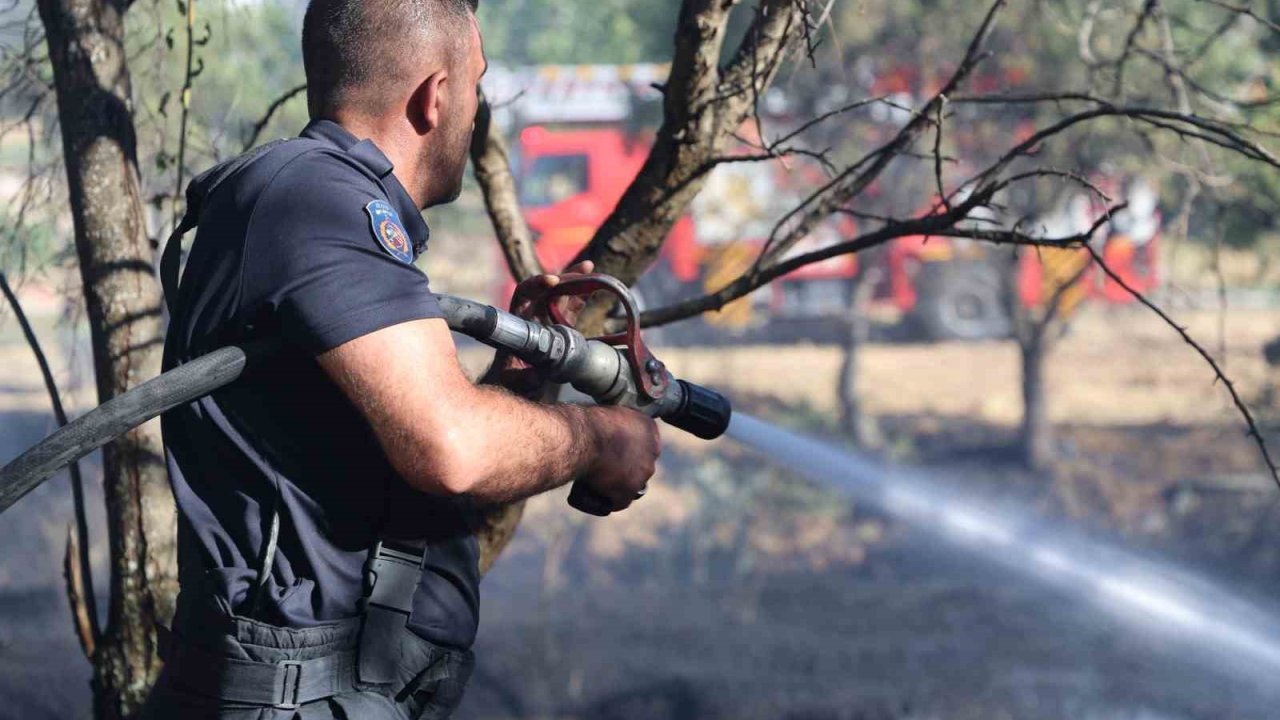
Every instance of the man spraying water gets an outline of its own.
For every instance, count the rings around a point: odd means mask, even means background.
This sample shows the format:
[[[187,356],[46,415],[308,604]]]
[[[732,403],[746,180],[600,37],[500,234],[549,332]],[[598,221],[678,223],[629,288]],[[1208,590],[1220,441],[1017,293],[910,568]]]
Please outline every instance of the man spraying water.
[[[304,20],[303,51],[312,121],[297,139],[277,144],[224,174],[201,201],[200,226],[173,306],[164,359],[167,370],[228,344],[279,338],[285,346],[239,383],[165,414],[163,424],[170,474],[179,510],[180,594],[172,633],[161,639],[165,668],[148,704],[147,717],[226,717],[264,710],[282,718],[307,705],[307,717],[443,718],[457,706],[470,671],[478,616],[478,506],[519,500],[580,478],[615,512],[641,496],[660,452],[656,427],[644,414],[620,407],[541,406],[499,389],[472,385],[459,366],[444,314],[414,260],[426,247],[429,232],[419,210],[457,198],[477,106],[476,86],[486,66],[474,13],[465,0],[312,0]],[[520,285],[512,306],[522,313],[559,279],[546,275]],[[489,378],[521,369],[504,355]]]

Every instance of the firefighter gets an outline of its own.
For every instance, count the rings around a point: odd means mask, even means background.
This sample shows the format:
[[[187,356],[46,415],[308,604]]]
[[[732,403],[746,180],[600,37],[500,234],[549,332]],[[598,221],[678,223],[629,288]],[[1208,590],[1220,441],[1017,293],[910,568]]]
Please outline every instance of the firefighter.
[[[514,501],[581,479],[619,511],[643,494],[660,450],[654,422],[626,408],[536,404],[496,387],[469,383],[425,274],[414,265],[429,236],[420,210],[458,197],[477,106],[477,86],[486,64],[471,0],[312,0],[304,18],[303,49],[311,121],[299,136],[215,168],[194,181],[187,203],[200,222],[179,286],[165,288],[172,310],[165,350],[166,370],[223,345],[281,336],[290,348],[241,382],[165,414],[162,423],[169,471],[178,511],[180,591],[172,631],[161,631],[163,670],[143,715],[149,718],[445,718],[456,708],[471,670],[478,617],[478,526],[484,506]],[[522,311],[558,279],[546,275],[519,285],[512,309]],[[499,357],[488,377],[522,385],[532,371]]]

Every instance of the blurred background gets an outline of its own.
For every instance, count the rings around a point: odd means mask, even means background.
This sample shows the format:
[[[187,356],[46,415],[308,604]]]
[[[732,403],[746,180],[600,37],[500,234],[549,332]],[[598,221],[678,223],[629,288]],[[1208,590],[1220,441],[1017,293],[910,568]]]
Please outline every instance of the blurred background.
[[[713,313],[649,330],[648,343],[678,375],[723,390],[741,411],[856,454],[931,477],[961,496],[1015,505],[1036,518],[1180,567],[1280,618],[1280,494],[1232,398],[1197,351],[1123,286],[1146,295],[1198,341],[1235,385],[1268,442],[1280,444],[1280,177],[1274,168],[1165,137],[1154,141],[1112,117],[1040,149],[1037,162],[1078,175],[1080,182],[1032,183],[971,221],[973,227],[1021,227],[1046,238],[1082,233],[1106,219],[1108,199],[1128,203],[1091,240],[1112,276],[1077,251],[1009,248],[972,240],[912,235],[804,267]],[[629,511],[601,521],[569,510],[560,491],[532,500],[514,540],[484,582],[479,665],[459,718],[1274,718],[1280,688],[1185,641],[981,557],[727,437],[707,444],[670,431],[652,492]],[[719,166],[635,288],[649,310],[719,289],[748,269],[778,222],[841,167],[888,140],[949,77],[987,7],[961,0],[838,0],[827,5],[815,49],[784,67],[727,153],[740,155],[783,135],[807,153]],[[589,240],[642,165],[659,123],[680,2],[673,0],[484,0],[478,12],[491,67],[483,86],[509,148],[519,197],[544,265],[559,268]],[[47,58],[31,2],[15,0],[0,15],[6,88],[0,96],[0,261],[39,334],[72,415],[94,405],[93,374],[57,131]],[[66,477],[40,487],[0,523],[0,717],[87,717],[91,668],[78,648],[64,592],[62,558],[73,507]],[[296,134],[306,122],[299,38],[303,1],[199,0],[200,71],[191,86],[185,177],[260,141]],[[969,80],[971,93],[1011,94],[1090,87],[1099,81],[1096,59],[1161,41],[1157,29],[1131,31],[1140,2],[1012,2],[991,40],[991,56]],[[1245,109],[1235,122],[1268,134],[1280,115],[1264,98],[1280,79],[1280,2],[1251,3],[1247,16],[1217,3],[1168,1],[1164,27],[1205,90]],[[180,119],[184,5],[137,3],[127,24],[141,172],[151,226],[166,228],[173,212]],[[433,238],[422,264],[436,290],[503,304],[513,285],[472,177],[458,202],[428,212]],[[968,176],[1049,120],[1059,105],[955,103],[937,152],[948,179]],[[0,313],[0,462],[10,459],[56,427],[31,353],[9,309]],[[879,219],[930,212],[944,171],[906,156],[885,169],[854,212],[833,215],[811,231],[794,252],[824,247],[867,230]],[[107,550],[97,461],[87,463],[92,556],[104,609]],[[1128,69],[1133,94],[1162,92],[1172,73],[1155,61]],[[460,338],[464,365],[477,376],[490,359],[485,349]],[[741,38],[749,15],[731,16],[728,35]]]

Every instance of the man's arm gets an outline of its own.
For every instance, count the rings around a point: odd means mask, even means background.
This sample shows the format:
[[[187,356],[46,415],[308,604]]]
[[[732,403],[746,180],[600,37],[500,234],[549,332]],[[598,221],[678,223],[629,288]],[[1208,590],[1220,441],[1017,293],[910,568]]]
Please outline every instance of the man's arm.
[[[397,324],[356,338],[318,356],[318,362],[368,420],[393,467],[411,485],[427,493],[469,496],[481,502],[507,502],[540,493],[583,476],[619,510],[630,504],[652,474],[660,448],[654,421],[636,412],[621,408],[534,404],[497,388],[472,385],[458,364],[452,338],[444,320],[432,319]]]

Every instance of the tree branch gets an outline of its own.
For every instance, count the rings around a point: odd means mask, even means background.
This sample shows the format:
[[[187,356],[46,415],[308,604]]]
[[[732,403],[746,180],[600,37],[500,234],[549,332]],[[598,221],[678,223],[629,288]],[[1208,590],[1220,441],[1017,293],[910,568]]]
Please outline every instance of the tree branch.
[[[63,561],[63,572],[66,585],[66,592],[78,641],[86,658],[92,661],[96,651],[98,638],[97,619],[93,609],[93,596],[92,583],[84,576],[85,570],[84,563],[78,559],[87,555],[88,543],[81,544],[75,524],[69,524],[67,530],[67,541]]]
[[[1116,72],[1113,86],[1112,95],[1118,96],[1122,93],[1125,68],[1128,60],[1134,49],[1138,38],[1142,32],[1147,22],[1155,10],[1158,0],[1144,0],[1143,6],[1139,13],[1139,15],[1127,36],[1122,52],[1115,62]]]
[[[815,191],[776,223],[756,263],[757,267],[766,265],[782,256],[794,245],[809,234],[817,224],[864,191],[892,161],[906,151],[933,121],[933,117],[949,95],[955,91],[973,71],[985,56],[982,49],[993,28],[998,13],[1006,4],[1005,0],[996,0],[989,8],[979,28],[972,38],[958,66],[944,85],[899,131],[894,138],[849,166],[846,170]]]
[[[1080,247],[1086,244],[1092,236],[1109,218],[1101,218],[1085,232],[1058,238],[1038,238],[1013,230],[960,229],[954,225],[987,198],[975,194],[963,203],[954,206],[951,211],[920,217],[905,221],[889,221],[884,227],[831,246],[801,254],[766,267],[756,266],[718,291],[641,313],[641,324],[645,327],[659,326],[721,308],[725,305],[776,279],[807,265],[842,255],[856,253],[900,237],[921,236],[956,237],[982,240],[997,244],[1055,247],[1059,248]]]
[[[507,147],[499,130],[492,120],[491,108],[481,92],[470,152],[474,174],[482,193],[487,211],[495,230],[497,240],[512,275],[517,281],[545,272],[535,252],[532,234],[520,209],[515,181],[511,173]]]
[[[180,215],[179,208],[183,198],[183,187],[187,141],[187,133],[190,110],[190,98],[194,79],[203,68],[202,62],[199,70],[194,67],[196,41],[194,35],[195,13],[196,0],[184,0],[186,5],[185,28],[187,44],[183,86],[180,93],[180,103],[181,107],[179,131],[179,147],[177,155],[176,182],[172,200],[172,227],[177,228]]]
[[[1217,380],[1225,386],[1234,404],[1246,423],[1248,435],[1252,437],[1258,447],[1263,460],[1274,482],[1280,488],[1280,470],[1272,459],[1265,441],[1250,411],[1236,389],[1234,384],[1207,350],[1190,336],[1185,327],[1180,325],[1166,313],[1130,285],[1104,262],[1102,257],[1091,246],[1085,245],[1093,260],[1109,278],[1127,292],[1136,300],[1154,313],[1166,324],[1177,332],[1186,344],[1190,346],[1200,355],[1213,371]]]
[[[243,150],[247,151],[256,145],[261,134],[279,110],[290,100],[307,89],[307,85],[303,83],[287,90],[270,104],[261,118],[256,121],[249,134],[243,143]]]
[[[494,228],[496,240],[502,251],[512,277],[518,281],[545,272],[535,251],[532,235],[521,210],[505,142],[492,117],[492,109],[481,91],[470,153],[474,175],[480,187],[488,215]],[[477,533],[480,550],[479,570],[486,574],[513,537],[523,515],[525,502],[519,502],[488,508],[482,513],[482,525]]]
[[[734,2],[723,0],[683,0],[677,29],[671,75],[664,89],[664,118],[644,165],[615,208],[574,261],[593,260],[598,271],[612,274],[631,284],[656,258],[663,241],[702,187],[722,148],[749,116],[759,96],[775,76],[786,50],[796,37],[802,11],[794,0],[761,0],[753,22],[722,75],[718,66],[724,41],[725,27]]]
[[[1235,5],[1221,0],[1197,0],[1197,2],[1203,2],[1237,14],[1249,17],[1260,24],[1274,32],[1280,33],[1280,24],[1263,17],[1250,7],[1246,6]]]

